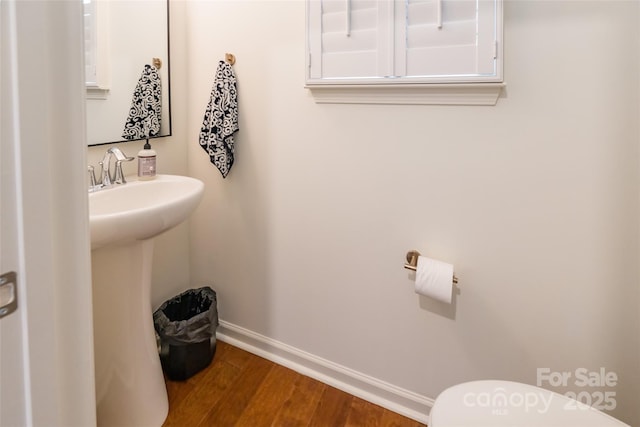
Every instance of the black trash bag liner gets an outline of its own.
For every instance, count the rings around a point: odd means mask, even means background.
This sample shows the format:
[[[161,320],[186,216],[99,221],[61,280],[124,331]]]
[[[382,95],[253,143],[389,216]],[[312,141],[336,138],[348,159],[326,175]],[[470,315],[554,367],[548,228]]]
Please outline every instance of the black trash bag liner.
[[[190,377],[210,364],[216,349],[216,339],[215,334],[218,324],[217,302],[216,293],[209,286],[186,291],[167,301],[154,312],[154,327],[160,339],[160,356],[163,368],[170,379],[175,380],[183,380]]]
[[[156,331],[163,341],[172,345],[179,345],[200,342],[215,336],[215,332],[218,325],[217,300],[215,292],[209,286],[197,289],[191,289],[163,303],[154,314],[154,324]]]

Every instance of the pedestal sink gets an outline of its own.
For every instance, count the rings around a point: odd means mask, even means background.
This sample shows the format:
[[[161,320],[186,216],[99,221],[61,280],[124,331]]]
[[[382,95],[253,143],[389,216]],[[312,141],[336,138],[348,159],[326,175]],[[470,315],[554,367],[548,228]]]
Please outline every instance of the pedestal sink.
[[[92,258],[92,271],[97,414],[98,426],[161,426],[168,413],[168,399],[155,338],[150,297],[153,238],[187,219],[200,202],[205,187],[201,181],[187,177],[171,175],[160,175],[150,181],[136,181],[91,193],[89,197]]]

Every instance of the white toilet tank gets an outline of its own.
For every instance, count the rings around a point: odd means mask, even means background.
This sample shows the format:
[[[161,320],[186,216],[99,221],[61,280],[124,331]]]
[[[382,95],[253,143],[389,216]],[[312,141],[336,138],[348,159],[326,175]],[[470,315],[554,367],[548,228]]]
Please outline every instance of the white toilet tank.
[[[597,427],[619,427],[628,425],[606,414],[560,394],[537,387],[516,382],[489,380],[469,382],[457,385],[443,391],[436,399],[429,418],[428,427]]]

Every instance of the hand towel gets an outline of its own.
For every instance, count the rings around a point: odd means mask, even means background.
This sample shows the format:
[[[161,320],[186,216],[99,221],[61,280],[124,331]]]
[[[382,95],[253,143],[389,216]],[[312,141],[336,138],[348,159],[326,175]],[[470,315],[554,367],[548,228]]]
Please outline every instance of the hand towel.
[[[210,155],[210,160],[218,169],[225,179],[234,163],[234,138],[233,134],[239,130],[238,121],[238,109],[236,79],[232,66],[224,61],[220,61],[217,70],[209,102],[204,117],[199,137],[199,145]]]
[[[146,64],[140,78],[135,88],[128,117],[126,121],[122,137],[128,140],[143,139],[158,135],[160,131],[161,117],[161,81],[157,69],[153,66]]]

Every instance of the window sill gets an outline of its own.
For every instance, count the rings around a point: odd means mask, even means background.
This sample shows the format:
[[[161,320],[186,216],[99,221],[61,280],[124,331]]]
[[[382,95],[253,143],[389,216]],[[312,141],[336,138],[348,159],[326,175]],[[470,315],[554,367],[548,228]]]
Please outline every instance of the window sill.
[[[109,88],[103,88],[96,86],[86,86],[86,99],[99,99],[103,100],[108,99],[109,92]]]
[[[504,83],[463,83],[459,84],[325,84],[308,84],[304,87],[311,91],[316,103],[347,104],[381,104],[414,105],[495,105],[505,85]]]

